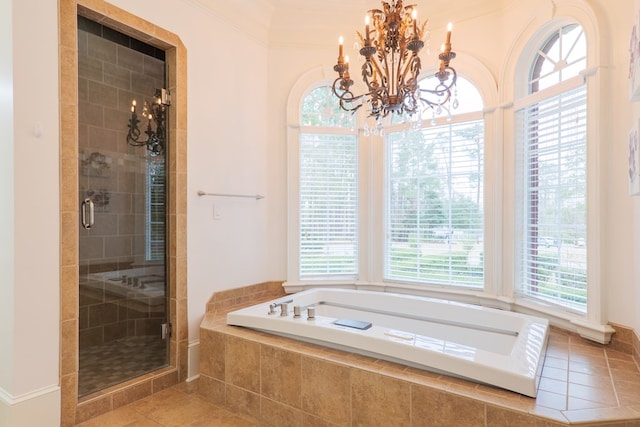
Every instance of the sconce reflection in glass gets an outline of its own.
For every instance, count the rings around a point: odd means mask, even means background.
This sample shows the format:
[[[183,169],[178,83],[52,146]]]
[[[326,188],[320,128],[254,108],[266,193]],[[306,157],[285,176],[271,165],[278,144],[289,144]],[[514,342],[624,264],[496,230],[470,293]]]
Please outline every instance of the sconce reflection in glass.
[[[129,130],[127,136],[127,143],[132,146],[140,147],[145,146],[152,155],[161,155],[165,153],[166,130],[166,109],[170,104],[170,95],[167,89],[156,89],[152,104],[148,104],[145,99],[143,106],[142,116],[147,119],[147,126],[144,132],[147,136],[147,140],[140,140],[141,132],[138,126],[141,122],[138,118],[136,111],[137,101],[132,99],[131,110],[131,117],[128,124]]]

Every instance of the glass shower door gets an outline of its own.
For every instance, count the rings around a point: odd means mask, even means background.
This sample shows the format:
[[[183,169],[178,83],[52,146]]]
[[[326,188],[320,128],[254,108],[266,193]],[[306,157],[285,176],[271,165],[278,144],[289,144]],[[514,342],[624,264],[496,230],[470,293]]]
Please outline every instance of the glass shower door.
[[[164,87],[165,73],[164,53],[158,50],[85,18],[78,17],[79,109],[78,150],[80,223],[79,244],[79,361],[78,393],[80,397],[93,393],[168,365],[169,337],[162,334],[168,321],[166,250],[165,240],[167,191],[164,150],[151,150],[145,145],[134,146],[127,143],[128,123],[132,116],[132,99],[142,106],[145,101],[152,102],[155,89]],[[139,126],[143,134],[153,118],[139,114]]]

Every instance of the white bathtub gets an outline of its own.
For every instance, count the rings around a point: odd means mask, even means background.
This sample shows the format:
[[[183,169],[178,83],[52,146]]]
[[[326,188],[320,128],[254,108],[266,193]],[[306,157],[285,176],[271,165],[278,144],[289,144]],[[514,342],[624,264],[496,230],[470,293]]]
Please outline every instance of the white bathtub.
[[[102,289],[106,292],[121,297],[142,298],[157,299],[160,303],[165,297],[165,275],[163,266],[153,266],[151,267],[142,267],[88,274],[85,281],[81,283],[84,286]]]
[[[411,366],[477,381],[535,397],[548,337],[548,320],[521,314],[443,300],[380,292],[333,289],[313,289],[228,313],[227,324],[251,328],[405,364]],[[336,320],[344,318],[371,323],[371,327],[364,330],[333,324]],[[269,314],[270,305],[287,301],[288,315],[282,317],[280,307],[276,307],[273,314]],[[308,319],[308,307],[315,308],[315,319]],[[294,317],[294,306],[300,306],[301,317]]]

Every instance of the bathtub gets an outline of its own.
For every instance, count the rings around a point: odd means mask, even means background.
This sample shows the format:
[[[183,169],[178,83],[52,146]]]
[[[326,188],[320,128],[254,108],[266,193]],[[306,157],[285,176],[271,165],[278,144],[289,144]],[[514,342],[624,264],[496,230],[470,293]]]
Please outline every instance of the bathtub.
[[[163,266],[154,266],[152,267],[142,267],[88,274],[82,285],[89,287],[103,290],[111,295],[118,296],[123,298],[130,297],[157,299],[162,300],[165,296],[165,276]]]
[[[549,327],[548,320],[522,314],[438,299],[370,291],[319,288],[305,291],[228,313],[226,324],[245,327],[404,364],[410,366],[481,382],[535,398],[545,352]],[[284,316],[280,303],[287,304]]]

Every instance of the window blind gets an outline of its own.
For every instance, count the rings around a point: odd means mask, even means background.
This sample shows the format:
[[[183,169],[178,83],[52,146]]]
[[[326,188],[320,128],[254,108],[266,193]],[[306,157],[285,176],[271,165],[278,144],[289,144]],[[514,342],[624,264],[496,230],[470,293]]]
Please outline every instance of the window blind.
[[[147,162],[147,184],[148,188],[146,200],[146,250],[147,260],[164,260],[165,254],[165,221],[166,217],[165,204],[165,173],[164,160],[158,161],[153,160]]]
[[[387,173],[385,279],[473,287],[484,286],[483,207],[484,146],[484,120],[479,120],[445,125],[413,131],[389,133],[387,137]]]
[[[586,311],[586,212],[587,168],[586,143],[587,129],[586,86],[584,85],[552,96],[517,111],[517,131],[522,144],[524,168],[524,227],[522,239],[522,282],[519,294],[581,311]]]
[[[356,277],[358,269],[358,208],[358,187],[357,136],[353,135],[302,133],[300,137],[299,193],[300,253],[300,278],[310,279],[317,278]]]

